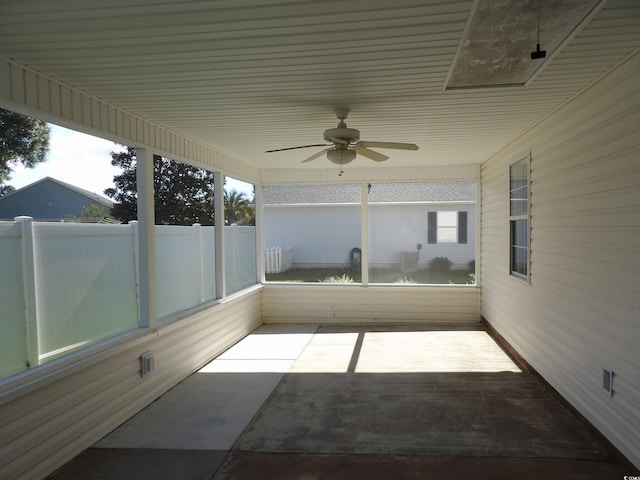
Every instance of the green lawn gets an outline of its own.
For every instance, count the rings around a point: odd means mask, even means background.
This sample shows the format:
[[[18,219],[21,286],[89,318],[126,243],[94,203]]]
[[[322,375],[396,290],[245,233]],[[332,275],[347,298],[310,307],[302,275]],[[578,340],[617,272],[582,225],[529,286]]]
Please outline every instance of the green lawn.
[[[451,270],[447,272],[438,272],[426,270],[422,270],[415,273],[400,274],[397,270],[373,269],[369,271],[369,283],[404,283],[427,284],[474,284],[470,276],[473,272],[469,270]],[[348,268],[336,268],[328,269],[316,268],[314,269],[293,269],[277,274],[266,274],[266,280],[274,282],[320,282],[330,277],[339,278],[350,277],[354,283],[361,283],[361,271]]]

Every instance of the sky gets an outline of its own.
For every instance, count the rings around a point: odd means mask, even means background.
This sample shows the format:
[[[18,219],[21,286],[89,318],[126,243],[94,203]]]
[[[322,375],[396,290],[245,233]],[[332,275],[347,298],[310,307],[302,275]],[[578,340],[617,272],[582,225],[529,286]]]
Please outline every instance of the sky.
[[[50,124],[50,146],[46,161],[31,169],[18,165],[13,170],[11,178],[7,183],[18,189],[30,184],[47,176],[104,196],[104,190],[112,186],[113,177],[121,172],[120,168],[111,166],[111,151],[123,151],[125,147],[103,139]],[[250,185],[242,182],[227,178],[226,189],[234,188],[240,191],[244,191],[251,197],[253,192]]]

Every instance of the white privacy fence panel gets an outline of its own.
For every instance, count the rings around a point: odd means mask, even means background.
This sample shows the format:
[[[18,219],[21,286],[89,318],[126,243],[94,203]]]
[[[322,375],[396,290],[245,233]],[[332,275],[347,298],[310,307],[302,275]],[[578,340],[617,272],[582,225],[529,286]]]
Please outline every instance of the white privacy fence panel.
[[[24,310],[23,280],[21,254],[21,224],[10,222],[0,222],[0,324],[2,328],[0,335],[0,378],[14,374],[26,369],[27,358],[26,339],[26,328]]]
[[[139,327],[137,259],[137,221],[127,225],[60,223],[37,223],[26,217],[20,222],[0,222],[0,379],[9,376],[49,360]],[[155,226],[157,291],[157,309],[160,318],[216,298],[215,271],[215,228],[196,226]],[[231,293],[256,283],[256,227],[234,226],[225,228],[227,292]]]
[[[215,227],[195,225],[191,226],[155,226],[157,309],[158,317],[162,317],[185,309],[215,298]]]
[[[136,248],[134,244],[133,225],[123,225],[34,223],[33,227],[37,309],[37,324],[40,361],[102,340],[139,327],[138,313],[136,267]]]
[[[255,226],[229,226],[224,228],[225,242],[225,270],[226,292],[231,293],[235,292],[257,283],[256,263],[256,233]]]
[[[281,247],[278,246],[274,247],[266,247],[264,250],[264,266],[266,274],[272,274],[284,272],[292,268],[293,256],[293,249],[290,247]]]

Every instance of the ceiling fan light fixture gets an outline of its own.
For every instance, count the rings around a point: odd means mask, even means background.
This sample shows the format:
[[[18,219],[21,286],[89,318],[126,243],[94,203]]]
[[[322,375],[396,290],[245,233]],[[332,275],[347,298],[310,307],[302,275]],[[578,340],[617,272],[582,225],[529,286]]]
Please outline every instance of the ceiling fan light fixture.
[[[356,157],[356,151],[351,149],[343,148],[334,148],[327,151],[327,158],[334,163],[341,166],[345,165],[353,161]]]

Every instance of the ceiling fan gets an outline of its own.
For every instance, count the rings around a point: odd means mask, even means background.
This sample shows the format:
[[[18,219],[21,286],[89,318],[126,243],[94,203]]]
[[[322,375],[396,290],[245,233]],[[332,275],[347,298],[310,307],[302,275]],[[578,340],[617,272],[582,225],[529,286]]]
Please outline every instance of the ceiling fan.
[[[304,163],[312,161],[320,157],[326,153],[329,160],[341,166],[349,163],[355,159],[358,154],[377,162],[381,162],[386,160],[390,157],[370,149],[369,147],[390,149],[413,150],[418,150],[418,146],[410,143],[406,143],[371,141],[360,140],[360,131],[346,126],[345,121],[350,110],[346,108],[337,108],[335,112],[339,122],[336,128],[328,129],[324,131],[324,140],[331,143],[325,144],[315,144],[269,150],[264,153],[269,153],[297,149],[315,147],[328,147],[302,161]]]

